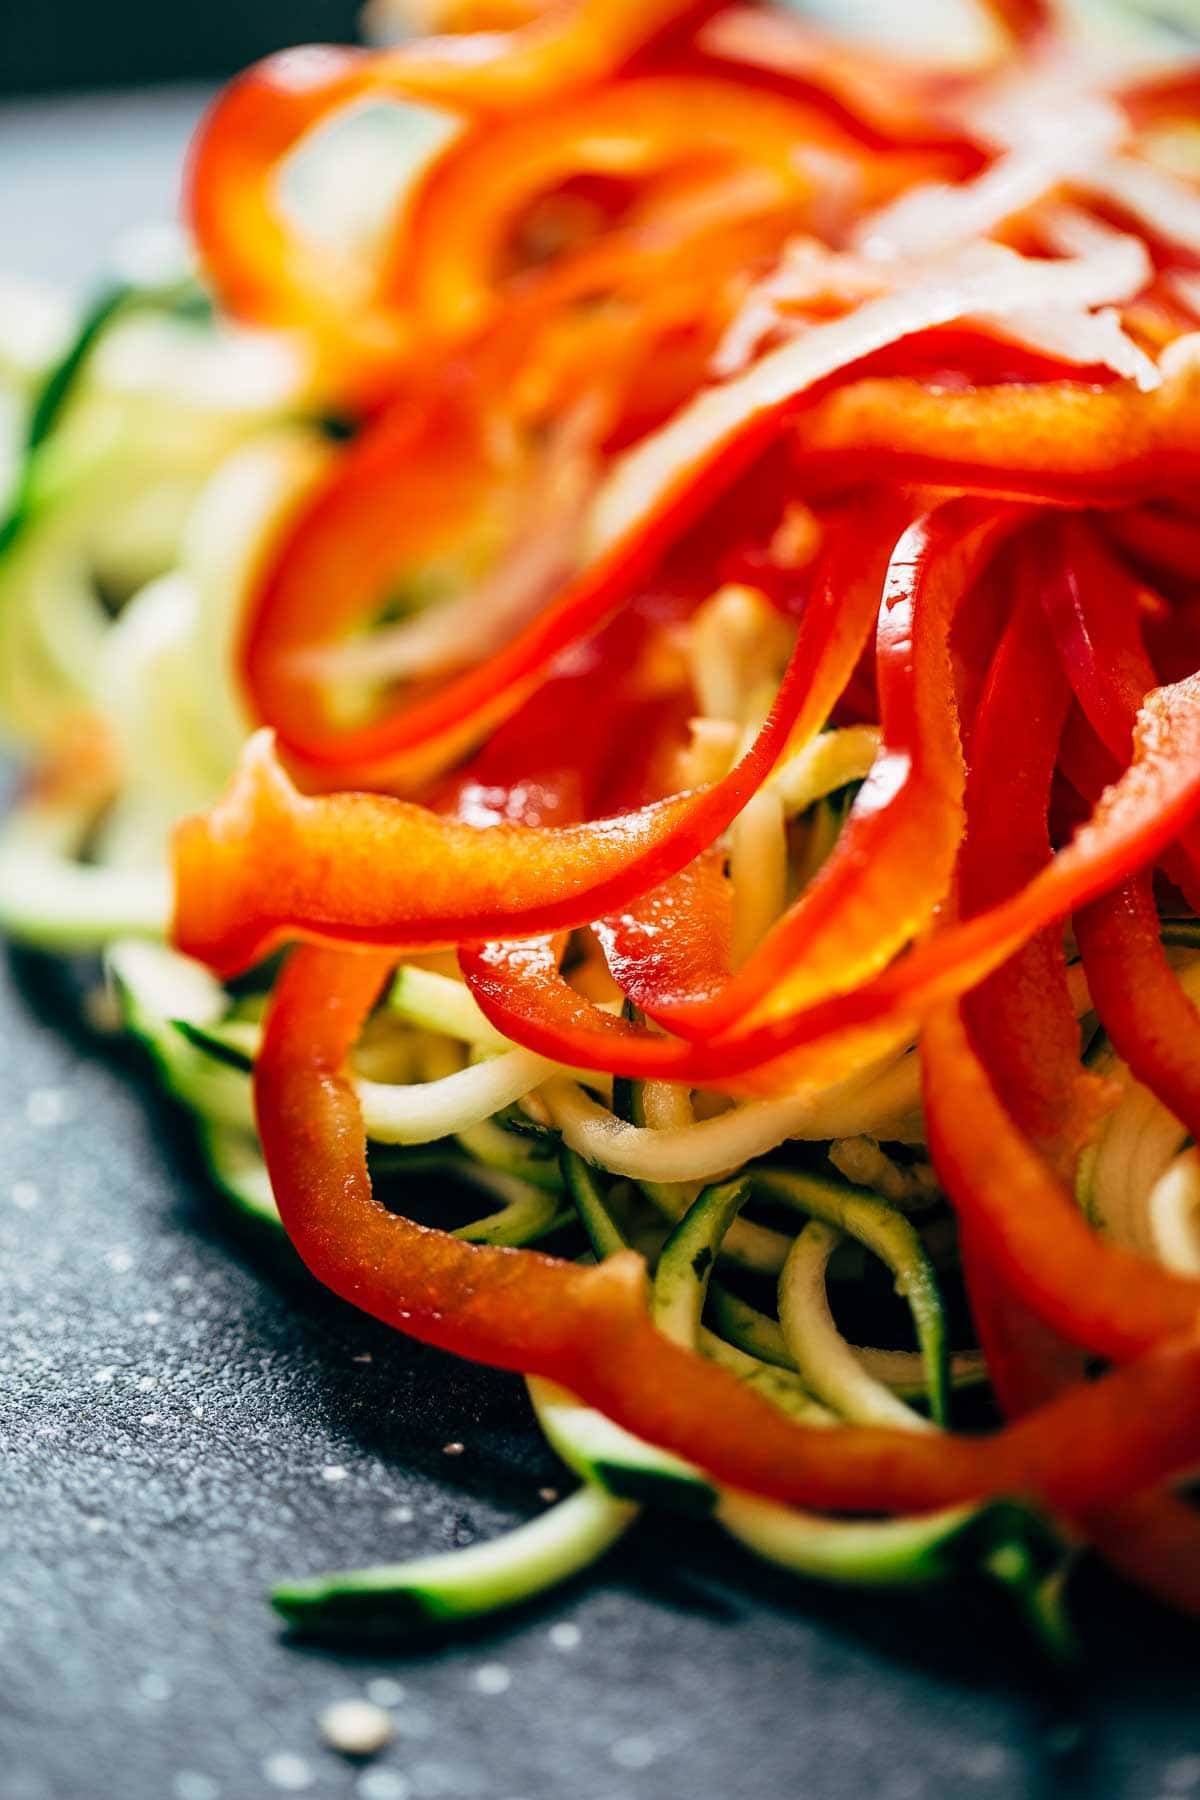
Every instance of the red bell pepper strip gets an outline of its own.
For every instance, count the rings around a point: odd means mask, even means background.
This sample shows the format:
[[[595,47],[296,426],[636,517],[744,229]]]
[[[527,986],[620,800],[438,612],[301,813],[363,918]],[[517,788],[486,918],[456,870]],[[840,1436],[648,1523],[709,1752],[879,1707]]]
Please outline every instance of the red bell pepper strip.
[[[510,33],[482,33],[430,39],[378,52],[319,45],[281,52],[253,66],[225,89],[204,119],[191,149],[185,202],[206,270],[225,306],[244,316],[271,325],[310,324],[322,316],[352,326],[361,292],[348,305],[344,274],[313,250],[287,220],[278,201],[277,177],[282,162],[311,128],[343,106],[366,97],[406,99],[444,104],[473,113],[520,112],[532,104],[589,86],[623,64],[635,51],[667,29],[709,11],[712,0],[575,0]],[[378,309],[370,308],[372,327],[379,321]],[[369,273],[359,284],[370,293]]]
[[[792,727],[791,748],[798,750],[824,725],[850,678],[877,618],[894,547],[911,517],[911,502],[872,494],[829,522],[821,558],[800,622],[795,654],[805,667],[802,705]],[[642,1009],[677,1030],[694,1007],[703,1007],[706,1021],[718,1010],[726,1014],[724,996],[729,991],[728,933],[712,929],[721,897],[708,881],[697,881],[686,870],[675,882],[597,924],[597,932],[612,974],[629,998]]]
[[[614,545],[591,562],[533,622],[486,662],[396,712],[357,728],[337,728],[327,717],[321,683],[313,672],[312,653],[361,621],[380,603],[383,584],[436,532],[450,529],[477,501],[481,448],[468,420],[444,400],[403,403],[351,448],[278,544],[250,603],[239,654],[241,676],[253,710],[276,730],[284,751],[313,770],[335,772],[342,783],[423,781],[513,712],[540,681],[554,658],[601,625],[629,597],[680,535],[750,463],[771,433],[771,419],[760,416],[727,443],[701,446],[695,460],[685,460]]]
[[[411,303],[426,344],[461,341],[488,325],[504,306],[510,290],[546,277],[545,265],[513,271],[514,245],[522,217],[537,199],[584,175],[647,183],[679,169],[755,172],[762,190],[761,205],[789,206],[793,230],[804,224],[814,200],[814,179],[795,152],[800,143],[846,148],[847,140],[816,113],[792,100],[694,74],[639,76],[469,135],[445,154],[423,185],[390,248],[380,280],[383,294],[399,307]],[[570,283],[573,254],[569,244],[549,265],[549,284],[557,290]]]
[[[1137,564],[1150,567],[1189,582],[1200,581],[1200,521],[1149,506],[1144,506],[1131,511],[1113,513],[1104,520],[1105,533]]]
[[[993,1392],[1006,1418],[1019,1418],[1061,1395],[1087,1378],[1089,1356],[1048,1324],[1000,1280],[990,1257],[986,1233],[976,1239],[972,1222],[961,1217],[958,1226],[959,1247],[965,1285],[979,1345],[983,1352]]]
[[[803,893],[719,994],[699,1005],[677,1006],[637,997],[659,1022],[690,1038],[709,1036],[736,1021],[752,1027],[842,990],[876,972],[925,927],[949,885],[962,833],[964,768],[953,705],[948,644],[955,613],[997,545],[1020,521],[1017,512],[962,502],[948,505],[912,526],[896,546],[883,587],[876,637],[876,671],[882,738],[877,760],[827,861]],[[846,656],[856,644],[861,613],[854,609],[845,642]],[[876,570],[867,564],[865,590],[878,593]],[[848,675],[851,664],[843,661],[837,675]]]
[[[945,103],[957,84],[916,64],[903,65],[846,43],[793,13],[774,7],[734,5],[722,8],[698,33],[697,44],[703,55],[737,69],[740,79],[755,73],[810,102],[820,103],[872,148],[917,147],[940,150],[954,159],[953,173],[961,177],[975,172],[986,159],[948,115]]]
[[[905,378],[868,378],[839,385],[795,417],[796,471],[803,481],[834,489],[848,481],[889,480],[947,487],[1005,497],[1102,506],[1185,491],[1200,481],[1200,360],[1194,357],[1170,371],[1160,388],[1141,394],[1125,384],[1100,390],[1079,381],[1007,384],[961,392],[940,391]]]
[[[1025,587],[991,665],[974,726],[967,790],[967,835],[958,867],[961,911],[967,918],[1019,890],[1050,861],[1048,808],[1060,737],[1070,697],[1042,612],[1032,544],[1016,566],[1016,581]],[[1051,926],[1033,937],[965,1000],[965,1013],[980,1060],[1015,1122],[1064,1181],[1071,1182],[1078,1153],[1115,1097],[1110,1085],[1082,1070],[1079,1030],[1068,987],[1061,926]]]
[[[1051,560],[1052,574],[1044,589],[1044,599],[1062,661],[1080,707],[1118,770],[1127,763],[1138,707],[1158,680],[1140,633],[1138,585],[1102,549],[1092,532],[1073,519],[1060,527],[1061,552]],[[1186,833],[1172,861],[1184,890],[1200,899],[1200,832]],[[1075,741],[1076,774],[1087,764],[1078,760],[1082,745]],[[1104,759],[1094,758],[1097,775]]]
[[[473,1246],[390,1213],[371,1194],[360,1108],[343,1066],[391,964],[390,957],[304,949],[291,958],[276,988],[256,1073],[256,1102],[264,1152],[286,1230],[315,1277],[360,1308],[411,1335],[468,1358],[553,1379],[627,1428],[695,1462],[721,1481],[780,1499],[843,1510],[922,1509],[989,1494],[1031,1494],[1060,1509],[1115,1501],[1186,1466],[1200,1454],[1200,1336],[1190,1335],[1063,1399],[988,1441],[866,1428],[817,1429],[796,1424],[728,1373],[667,1340],[649,1320],[643,1260],[627,1251],[589,1269],[529,1252]]]
[[[1181,1120],[1193,1137],[1200,1138],[1200,1014],[1180,984],[1164,953],[1150,878],[1144,874],[1130,879],[1075,914],[1075,927],[1094,1006],[1118,1053],[1129,1065],[1135,1077],[1146,1086]]]
[[[1046,1325],[997,1280],[985,1254],[975,1255],[969,1235],[960,1228],[960,1245],[971,1308],[993,1388],[1007,1418],[1019,1417],[1054,1399],[1085,1378],[1087,1358]],[[1200,1616],[1200,1517],[1195,1508],[1168,1491],[1150,1490],[1107,1508],[1086,1507],[1072,1522],[1082,1529],[1107,1561],[1124,1576],[1176,1609]]]
[[[646,890],[685,866],[717,837],[763,781],[785,747],[805,699],[809,663],[800,649],[794,654],[772,712],[745,756],[721,782],[593,824],[549,827],[498,825],[486,831],[391,797],[349,792],[309,800],[299,793],[279,766],[269,733],[261,733],[248,744],[235,784],[219,807],[180,826],[174,842],[179,904],[174,928],[180,946],[227,972],[249,965],[285,936],[299,933],[325,940],[418,948],[502,935],[517,937],[579,925]]]
[[[1200,1314],[1200,1284],[1103,1241],[1084,1220],[1071,1195],[1019,1132],[997,1096],[972,1047],[957,1003],[935,1010],[925,1022],[921,1038],[926,1118],[931,1152],[940,1181],[969,1230],[976,1255],[985,1255],[997,1278],[1045,1322],[1075,1344],[1119,1360],[1137,1356],[1150,1345],[1193,1328]]]
[[[1128,760],[1133,723],[1144,696],[1157,682],[1140,633],[1137,584],[1102,552],[1093,534],[1074,519],[1059,528],[1060,550],[1046,559],[1053,572],[1044,589],[1045,605],[1067,676],[1083,712],[1119,768]]]
[[[836,1081],[904,1042],[933,1009],[977,985],[1038,931],[1112,888],[1131,871],[1154,862],[1200,810],[1200,680],[1200,674],[1149,696],[1140,716],[1134,763],[1105,794],[1071,841],[1027,886],[1002,902],[921,944],[868,983],[762,1026],[732,1029],[701,1044],[671,1042],[599,1013],[559,976],[553,957],[536,944],[459,952],[479,1005],[498,1028],[514,1040],[571,1066],[596,1068],[627,1076],[733,1087],[753,1072],[756,1087],[791,1089],[798,1080]]]
[[[242,673],[257,714],[277,729],[286,750],[316,767],[337,768],[345,780],[387,780],[428,773],[431,757],[454,753],[518,703],[553,654],[598,625],[716,496],[727,490],[778,434],[779,424],[813,386],[887,345],[951,321],[971,305],[960,284],[921,293],[892,295],[820,327],[765,355],[741,376],[702,392],[661,428],[620,458],[593,505],[582,572],[553,604],[485,667],[449,684],[430,698],[356,730],[335,731],[317,702],[320,687],[303,671],[307,652],[327,639],[330,623],[344,625],[370,613],[377,563],[345,569],[337,602],[311,581],[314,552],[346,556],[346,538],[339,522],[339,501],[355,509],[355,463],[318,496],[311,513],[286,537],[252,604],[242,649]],[[390,532],[401,561],[412,522],[398,495],[381,491],[362,515],[377,543]]]
[[[1088,1508],[1079,1513],[1079,1522],[1103,1556],[1118,1572],[1177,1611],[1200,1617],[1200,1518],[1193,1504],[1171,1493],[1150,1490],[1108,1508]]]
[[[827,605],[811,629],[802,631],[774,708],[751,749],[723,781],[694,795],[681,795],[598,825],[480,835],[469,827],[395,800],[350,793],[309,802],[293,790],[262,739],[243,762],[243,778],[224,812],[182,828],[177,841],[180,876],[179,940],[227,968],[252,960],[314,906],[313,928],[336,939],[349,919],[343,901],[355,883],[367,909],[351,932],[357,942],[400,942],[380,875],[386,830],[405,844],[397,872],[409,905],[409,944],[451,943],[497,935],[519,936],[588,922],[619,902],[640,895],[683,867],[718,836],[764,779],[798,726],[808,734],[822,722],[833,696],[822,674],[829,656],[844,656],[845,629]],[[862,514],[856,509],[833,535],[830,557],[843,570],[851,541],[861,550]],[[876,547],[865,560],[870,582],[875,582],[899,512],[883,503]],[[241,868],[238,884],[246,905],[207,863],[212,852]],[[249,891],[259,884],[241,851],[256,859],[256,843],[267,858],[260,868],[262,910]],[[280,838],[297,834],[294,856],[279,862]],[[265,835],[253,831],[254,814],[275,822]],[[341,900],[326,880],[332,863],[337,865]],[[495,677],[499,658],[482,666],[480,678]],[[298,839],[307,836],[315,861]]]

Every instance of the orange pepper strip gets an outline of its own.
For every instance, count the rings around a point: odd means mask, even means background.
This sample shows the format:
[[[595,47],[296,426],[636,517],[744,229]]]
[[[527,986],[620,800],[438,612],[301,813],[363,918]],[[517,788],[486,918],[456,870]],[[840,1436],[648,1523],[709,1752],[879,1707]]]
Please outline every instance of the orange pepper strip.
[[[1200,478],[1200,357],[1171,369],[1160,388],[1141,394],[1126,384],[1100,390],[1078,381],[1006,384],[959,393],[941,391],[905,378],[868,378],[838,386],[796,417],[794,424],[797,472],[804,481],[837,485],[876,479],[928,484],[1005,497],[1103,505],[1161,496],[1194,487]]]
[[[722,782],[593,825],[548,829],[506,827],[482,833],[403,801],[352,793],[307,801],[293,789],[275,762],[269,739],[259,738],[247,750],[234,791],[217,811],[182,827],[176,841],[180,902],[177,927],[180,942],[227,970],[247,964],[292,928],[340,941],[416,946],[537,933],[582,924],[653,887],[689,863],[719,835],[761,783],[789,742],[798,721],[807,733],[820,724],[830,699],[823,685],[813,686],[829,655],[842,651],[840,627],[827,611],[809,630],[802,630],[774,708],[750,750]],[[833,538],[830,554],[843,568],[851,539],[862,554],[864,520],[856,508]],[[883,505],[875,550],[864,561],[875,583],[898,513]],[[499,658],[481,668],[481,680],[493,679]]]
[[[876,666],[882,739],[878,756],[830,856],[811,883],[717,996],[699,1005],[645,1005],[661,1023],[689,1038],[710,1036],[736,1021],[752,1026],[813,1003],[878,971],[926,924],[949,886],[963,829],[963,761],[952,697],[948,642],[955,613],[1001,539],[1018,524],[1019,514],[968,501],[949,504],[911,527],[894,549],[878,613]],[[848,658],[862,614],[853,613],[842,644]],[[851,666],[842,658],[836,670],[842,686]]]
[[[360,1107],[343,1066],[392,958],[304,949],[292,956],[276,988],[256,1073],[257,1117],[272,1183],[289,1236],[316,1278],[359,1307],[410,1335],[473,1360],[553,1379],[628,1429],[695,1462],[721,1481],[783,1500],[844,1510],[924,1509],[992,1493],[1031,1494],[1060,1509],[1117,1500],[1188,1465],[1200,1454],[1200,1336],[1183,1339],[1066,1397],[990,1440],[947,1438],[872,1428],[824,1430],[797,1425],[729,1373],[668,1341],[649,1320],[644,1262],[628,1251],[589,1269],[529,1252],[473,1246],[390,1213],[371,1193]]]
[[[821,116],[789,99],[691,74],[641,76],[468,135],[441,159],[400,224],[384,262],[383,291],[399,306],[410,300],[426,342],[459,341],[489,324],[521,276],[503,277],[513,255],[515,228],[531,202],[583,173],[645,181],[684,167],[756,171],[765,186],[764,201],[791,202],[793,230],[799,227],[813,198],[814,180],[796,154],[798,144],[846,144]],[[550,279],[557,286],[575,259],[569,247],[550,264]],[[536,284],[541,271],[535,267],[525,277]]]
[[[312,128],[349,103],[370,98],[421,101],[474,113],[508,113],[577,90],[605,77],[661,32],[711,11],[712,0],[574,0],[511,32],[424,39],[382,52],[318,45],[277,53],[256,64],[227,86],[204,118],[191,148],[184,202],[206,272],[227,309],[263,324],[307,326],[343,364],[343,378],[373,384],[414,346],[402,322],[378,302],[377,270],[330,256],[305,240],[280,207],[277,184],[281,164]]]
[[[622,1075],[723,1086],[783,1059],[785,1086],[803,1078],[830,1083],[904,1042],[931,1011],[978,984],[1038,931],[1105,892],[1136,868],[1152,863],[1200,811],[1200,674],[1149,695],[1140,715],[1134,762],[1105,794],[1069,844],[1035,878],[1011,897],[923,943],[867,983],[764,1025],[732,1029],[701,1044],[674,1043],[599,1013],[563,981],[551,957],[535,943],[459,953],[480,1006],[499,1029],[518,1042],[575,1067],[599,1068]]]
[[[958,1004],[934,1010],[921,1035],[925,1105],[930,1147],[939,1179],[969,1229],[976,1253],[986,1256],[997,1277],[1038,1316],[1072,1342],[1108,1357],[1127,1360],[1177,1332],[1193,1330],[1200,1312],[1200,1284],[1103,1241],[1084,1221],[1071,1195],[1022,1136],[998,1098],[970,1042]]]
[[[174,847],[177,893],[175,932],[179,946],[227,973],[246,967],[287,936],[418,949],[506,935],[516,937],[580,925],[676,873],[709,845],[755,792],[786,745],[792,720],[803,695],[804,662],[794,658],[775,707],[749,751],[722,782],[592,824],[538,827],[502,824],[483,830],[393,797],[352,792],[307,799],[296,790],[277,761],[270,732],[259,733],[247,745],[235,783],[219,806],[180,825]]]
[[[1144,1084],[1182,1121],[1194,1138],[1200,1138],[1200,1014],[1179,982],[1164,952],[1150,878],[1143,874],[1128,880],[1075,915],[1075,926],[1093,1004],[1119,1055],[1128,1063],[1136,1079]]]
[[[1051,853],[1048,819],[1051,784],[1070,696],[1042,612],[1036,567],[1028,549],[1015,574],[1024,589],[990,668],[973,729],[967,793],[967,833],[959,867],[960,906],[968,917],[1016,892],[1048,863]],[[1017,1124],[1064,1181],[1071,1182],[1078,1153],[1115,1096],[1111,1086],[1081,1068],[1079,1028],[1068,987],[1061,926],[1051,926],[1031,939],[966,999],[966,1016],[982,1063]]]

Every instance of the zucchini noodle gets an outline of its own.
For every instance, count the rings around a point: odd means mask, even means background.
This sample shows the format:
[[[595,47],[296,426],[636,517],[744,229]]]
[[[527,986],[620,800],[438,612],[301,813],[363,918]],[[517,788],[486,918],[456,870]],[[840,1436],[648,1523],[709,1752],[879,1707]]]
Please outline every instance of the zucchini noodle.
[[[28,765],[0,831],[0,930],[36,951],[100,956],[125,1026],[178,1106],[231,1220],[398,1329],[524,1376],[539,1428],[580,1489],[489,1544],[281,1583],[272,1602],[300,1632],[420,1630],[523,1603],[595,1563],[650,1506],[696,1515],[772,1565],[811,1579],[901,1586],[980,1575],[1002,1584],[1053,1655],[1063,1652],[1069,1545],[1137,1539],[1125,1563],[1171,1600],[1158,1565],[1193,1522],[1171,1490],[1200,1459],[1192,1339],[1200,1266],[1200,891],[1200,681],[1189,605],[1200,573],[1196,165],[1185,157],[1196,70],[1133,86],[1104,71],[1048,9],[996,0],[954,66],[841,44],[768,1],[580,0],[495,7],[450,0],[396,50],[288,52],[250,69],[205,116],[186,175],[194,241],[127,246],[90,308],[0,282],[0,732]],[[1113,1373],[1070,1386],[1075,1352]],[[982,1439],[992,1403],[1021,1421]]]

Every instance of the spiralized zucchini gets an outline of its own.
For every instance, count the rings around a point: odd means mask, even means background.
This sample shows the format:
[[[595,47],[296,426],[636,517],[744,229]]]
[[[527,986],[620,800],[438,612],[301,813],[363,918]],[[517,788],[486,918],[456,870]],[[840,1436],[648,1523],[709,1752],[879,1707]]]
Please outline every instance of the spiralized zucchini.
[[[1025,155],[996,93],[976,119],[938,78],[943,129],[978,134],[994,166],[957,186],[913,178],[916,71],[882,94],[877,69],[830,112],[862,107],[877,169],[855,141],[748,161],[753,180],[713,189],[672,152],[642,193],[636,128],[586,130],[583,180],[530,192],[483,254],[464,229],[415,272],[392,267],[398,220],[437,200],[448,171],[491,132],[519,134],[546,101],[533,53],[493,67],[487,55],[540,9],[506,5],[429,104],[372,98],[316,123],[272,172],[279,236],[293,248],[266,331],[226,321],[177,254],[144,242],[78,318],[52,297],[0,289],[0,731],[40,767],[0,827],[0,930],[44,952],[100,953],[126,1026],[191,1119],[212,1185],[263,1242],[287,1243],[256,1125],[254,1076],[273,999],[274,960],[225,985],[173,949],[167,847],[177,822],[223,794],[259,716],[273,721],[300,788],[325,780],[256,685],[254,609],[346,468],[392,433],[398,506],[420,488],[406,428],[431,419],[441,467],[486,466],[479,520],[418,551],[387,589],[376,513],[352,510],[345,544],[380,563],[374,609],[287,655],[332,673],[313,740],[414,681],[482,661],[546,603],[581,557],[612,547],[650,496],[667,507],[679,440],[717,428],[731,394],[763,417],[812,390],[815,421],[788,413],[786,493],[764,540],[709,556],[704,516],[643,606],[628,717],[663,693],[680,714],[652,747],[678,792],[722,782],[772,718],[785,723],[705,863],[723,895],[712,929],[734,972],[744,968],[837,849],[846,820],[884,812],[926,749],[875,704],[918,636],[889,575],[875,688],[852,646],[823,712],[790,736],[780,678],[822,600],[806,578],[835,537],[843,501],[794,475],[815,454],[835,496],[863,477],[837,456],[842,377],[876,353],[896,356],[913,405],[979,398],[975,384],[906,373],[905,348],[952,329],[1013,357],[1115,376],[1095,391],[1170,406],[1197,347],[1166,321],[1198,311],[1190,271],[1057,196],[1077,171],[1056,165],[1057,130]],[[349,1063],[381,1193],[471,1243],[602,1261],[634,1248],[645,1257],[650,1313],[659,1333],[723,1369],[787,1417],[832,1433],[846,1421],[935,1435],[988,1378],[980,1352],[950,1342],[957,1241],[926,1147],[919,1053],[910,1040],[838,1078],[751,1100],[736,1071],[713,1091],[570,1066],[512,1042],[485,1016],[444,937],[429,932],[430,954],[399,959]],[[1010,1500],[892,1519],[825,1517],[735,1491],[543,1379],[528,1378],[533,1413],[579,1490],[490,1544],[279,1584],[272,1602],[303,1632],[427,1629],[525,1602],[594,1563],[653,1505],[703,1517],[762,1560],[809,1579],[906,1586],[971,1572],[1004,1583],[1054,1647],[1063,1645],[1063,1542],[1045,1520]],[[1093,1065],[1121,1090],[1080,1163],[1079,1201],[1100,1232],[1183,1274],[1200,1275],[1200,1150],[1099,1035],[1082,965],[1066,973]],[[498,360],[514,410],[478,398],[497,372],[473,360],[490,305],[532,329],[538,279],[568,276],[578,250],[592,279],[554,299],[543,356]],[[1139,170],[1100,133],[1093,199],[1194,228],[1195,197],[1149,161]],[[678,77],[592,68],[560,7],[517,45],[567,42],[554,106],[604,105],[617,78],[641,106]],[[368,756],[342,784],[421,795],[492,729],[483,707],[415,773]],[[553,938],[576,995],[647,1030],[602,953],[602,930]],[[732,224],[752,249],[719,280],[675,314],[671,231],[699,229],[696,269]],[[663,307],[616,399],[573,368],[590,329],[633,332]],[[905,914],[879,966],[918,948],[949,894],[955,845],[929,847],[946,880]],[[714,83],[741,92],[737,13],[720,7],[700,44]],[[1167,933],[1186,993],[1200,1002],[1200,926],[1183,921]],[[911,482],[887,475],[887,439],[850,546]],[[995,194],[1013,180],[1037,253],[1019,254]],[[459,108],[454,84],[479,57],[488,103]],[[601,31],[639,48],[637,9],[620,5]],[[531,678],[592,666],[584,639]],[[329,593],[358,576],[304,549]],[[947,756],[945,812],[957,815],[963,763]],[[494,825],[513,795],[483,787],[479,818]],[[671,388],[675,357],[700,356],[683,400]],[[451,26],[480,20],[469,0],[434,3]],[[766,134],[779,94],[745,86]],[[738,382],[761,340],[767,386]],[[998,495],[1046,499],[1035,472]],[[634,276],[605,274],[609,232]],[[1118,483],[1104,529],[1130,523]],[[1119,307],[1154,292],[1128,333]],[[879,179],[884,200],[865,213],[859,189]],[[538,769],[520,817],[539,817]]]

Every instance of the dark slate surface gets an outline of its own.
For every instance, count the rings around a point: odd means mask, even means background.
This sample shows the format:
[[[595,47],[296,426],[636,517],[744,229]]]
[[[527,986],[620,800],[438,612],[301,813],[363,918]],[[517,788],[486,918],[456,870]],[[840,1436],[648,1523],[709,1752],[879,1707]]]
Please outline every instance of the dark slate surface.
[[[287,1791],[343,1800],[699,1800],[1023,1800],[1071,1794],[1094,1800],[1170,1800],[1200,1791],[1197,1637],[1088,1575],[1076,1592],[1093,1659],[1070,1687],[1049,1676],[988,1594],[887,1599],[816,1591],[752,1564],[703,1528],[648,1522],[595,1575],[529,1612],[473,1637],[363,1655],[286,1642],[262,1598],[271,1577],[470,1542],[540,1508],[539,1489],[561,1479],[531,1428],[518,1385],[406,1345],[321,1294],[302,1275],[233,1231],[199,1176],[185,1129],[150,1092],[137,1056],[88,1032],[74,985],[57,965],[17,955],[0,971],[0,1800],[267,1800]],[[42,235],[3,234],[8,255],[30,271],[51,266],[21,244],[51,244],[57,269],[87,270],[102,239],[87,195],[151,208],[169,187],[161,168],[119,167],[92,135],[107,183],[81,166],[79,198],[60,186],[39,211],[36,156],[26,156],[22,211]],[[314,1720],[325,1704],[388,1680],[397,1738],[373,1764],[357,1769],[322,1746]],[[58,143],[49,171],[66,168],[80,116],[95,134],[107,113],[90,104],[61,115],[0,115],[0,145],[32,128]],[[135,142],[139,116],[163,152],[195,107],[191,97],[113,110],[112,135]],[[17,198],[0,182],[0,227],[17,219]]]

